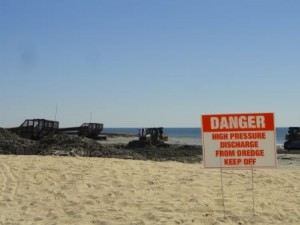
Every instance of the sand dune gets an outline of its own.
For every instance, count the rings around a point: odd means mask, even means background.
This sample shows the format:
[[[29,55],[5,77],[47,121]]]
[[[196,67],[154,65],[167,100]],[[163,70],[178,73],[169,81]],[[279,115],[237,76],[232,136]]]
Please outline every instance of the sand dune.
[[[255,216],[253,217],[251,170],[223,170],[225,209],[225,219],[222,204],[220,170],[204,169],[201,164],[188,164],[176,162],[159,162],[115,159],[95,158],[39,156],[14,156],[0,155],[0,224],[6,225],[13,224],[79,224],[197,224],[300,224],[300,170],[298,165],[289,165],[281,166],[277,169],[259,170],[254,170],[254,184]]]

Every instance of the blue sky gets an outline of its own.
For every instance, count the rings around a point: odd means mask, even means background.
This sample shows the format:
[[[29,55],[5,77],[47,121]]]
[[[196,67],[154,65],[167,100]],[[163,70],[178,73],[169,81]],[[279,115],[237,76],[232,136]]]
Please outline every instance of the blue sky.
[[[276,126],[300,126],[300,13],[300,1],[292,0],[176,0],[85,0],[0,0],[0,127],[18,126],[24,119],[39,118],[54,119],[57,105],[57,119],[62,127],[76,125],[91,121],[104,123],[104,127],[135,127],[154,126],[177,127],[200,127],[200,114],[250,112],[275,112]]]

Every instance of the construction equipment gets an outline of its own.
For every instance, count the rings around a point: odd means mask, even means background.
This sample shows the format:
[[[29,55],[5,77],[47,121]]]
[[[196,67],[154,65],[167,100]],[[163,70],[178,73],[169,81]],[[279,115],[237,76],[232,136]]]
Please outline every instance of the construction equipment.
[[[102,132],[103,128],[103,124],[99,123],[83,123],[80,127],[76,127],[60,128],[59,131],[64,133],[71,134],[76,134],[80,136],[86,137],[88,138],[97,139],[99,134]]]
[[[54,121],[43,119],[27,119],[18,127],[6,128],[11,132],[16,134],[24,138],[36,140],[41,139],[42,137],[59,133],[74,134],[88,138],[97,139],[99,134],[103,131],[103,124],[99,123],[83,123],[80,127],[59,128],[59,121]]]
[[[284,149],[287,150],[300,150],[300,127],[289,127],[288,130],[288,132],[285,137],[286,141],[284,143]]]
[[[48,120],[42,119],[27,119],[18,127],[10,128],[6,129],[24,138],[30,139],[37,140],[45,136],[57,133],[59,129],[59,122],[55,121]]]
[[[143,141],[152,142],[157,142],[161,141],[163,142],[168,140],[168,136],[164,135],[163,132],[163,128],[161,127],[157,127],[159,128],[149,128],[139,129],[139,140]]]
[[[169,145],[165,144],[165,141],[168,141],[168,136],[166,135],[164,135],[163,128],[161,127],[155,127],[153,128],[147,128],[139,129],[139,134],[138,132],[139,140],[135,140],[128,143],[128,147],[139,147],[152,146],[156,147],[160,146],[164,147]]]

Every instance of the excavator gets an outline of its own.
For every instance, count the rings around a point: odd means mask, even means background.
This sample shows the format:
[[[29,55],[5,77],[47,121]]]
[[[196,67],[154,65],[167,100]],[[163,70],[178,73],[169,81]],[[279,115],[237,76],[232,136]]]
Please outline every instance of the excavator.
[[[286,150],[300,150],[300,127],[289,127],[288,130],[288,132],[285,137],[284,148]]]

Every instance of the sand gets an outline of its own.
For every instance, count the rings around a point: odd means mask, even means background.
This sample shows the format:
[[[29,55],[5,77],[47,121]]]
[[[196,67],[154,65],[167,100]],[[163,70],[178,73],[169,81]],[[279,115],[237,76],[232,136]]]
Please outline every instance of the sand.
[[[251,170],[223,170],[225,217],[222,205],[220,170],[214,169],[204,169],[201,163],[160,162],[103,158],[38,156],[22,156],[0,155],[0,225],[19,224],[52,224],[76,224],[80,225],[101,224],[216,224],[300,224],[300,170],[299,161],[291,155],[287,156],[281,155],[278,169],[260,169],[254,170],[254,213],[253,208]]]

